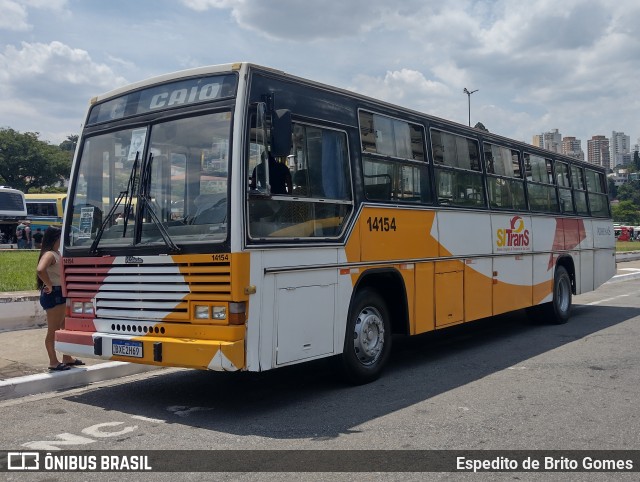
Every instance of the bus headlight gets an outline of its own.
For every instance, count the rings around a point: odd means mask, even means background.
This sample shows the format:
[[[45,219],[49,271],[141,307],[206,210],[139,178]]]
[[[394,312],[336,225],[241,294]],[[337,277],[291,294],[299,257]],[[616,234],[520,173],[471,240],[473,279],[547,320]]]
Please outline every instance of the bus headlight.
[[[77,314],[94,315],[94,307],[92,302],[73,301],[71,305],[71,311],[73,314]]]
[[[194,310],[194,315],[196,319],[209,319],[209,309],[210,309],[209,305],[195,305]]]
[[[234,318],[234,312],[237,308],[238,303],[219,303],[213,302],[209,304],[205,304],[201,301],[192,304],[192,308],[193,318],[196,320],[210,320],[214,322],[223,322],[228,319]],[[241,309],[242,313],[244,316],[244,309]],[[228,322],[232,323],[234,322],[230,321]]]
[[[216,320],[222,320],[226,319],[226,307],[222,306],[213,306],[212,309],[212,318]]]

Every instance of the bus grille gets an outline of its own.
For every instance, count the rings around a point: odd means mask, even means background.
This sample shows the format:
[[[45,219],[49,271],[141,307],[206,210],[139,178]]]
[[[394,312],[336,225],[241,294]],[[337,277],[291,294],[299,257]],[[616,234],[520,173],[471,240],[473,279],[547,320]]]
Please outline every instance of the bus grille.
[[[128,258],[65,258],[64,277],[68,298],[84,300],[93,300],[96,312],[95,318],[114,321],[125,319],[136,320],[190,322],[189,301],[229,301],[231,297],[231,262],[212,262],[210,256],[203,255],[190,256],[186,255],[171,257],[162,256],[152,257]]]

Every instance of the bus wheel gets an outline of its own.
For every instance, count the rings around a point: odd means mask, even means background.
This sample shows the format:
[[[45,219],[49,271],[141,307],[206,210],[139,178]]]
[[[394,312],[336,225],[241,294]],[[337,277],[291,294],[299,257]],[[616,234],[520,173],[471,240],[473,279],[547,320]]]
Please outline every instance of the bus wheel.
[[[561,324],[565,323],[569,320],[572,304],[572,292],[570,276],[563,266],[558,266],[555,272],[553,288],[553,301],[545,306],[546,315],[550,322],[556,324]]]
[[[391,333],[389,316],[386,304],[376,291],[366,288],[359,291],[353,300],[347,325],[344,347],[342,355],[342,365],[345,375],[352,383],[361,384],[370,382],[378,378],[390,353],[391,343]]]

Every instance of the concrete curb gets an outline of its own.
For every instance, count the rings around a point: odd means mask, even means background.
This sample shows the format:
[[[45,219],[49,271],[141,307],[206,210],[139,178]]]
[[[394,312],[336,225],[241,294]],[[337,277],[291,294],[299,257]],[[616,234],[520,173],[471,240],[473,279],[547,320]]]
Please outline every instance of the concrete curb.
[[[616,261],[617,263],[636,260],[640,259],[640,252],[636,251],[631,251],[629,252],[622,252],[616,253]],[[615,283],[640,278],[640,272],[636,273],[631,273],[627,274],[617,275],[608,280],[605,284]]]
[[[0,332],[19,330],[46,326],[46,315],[39,302],[39,293],[35,291],[4,293],[0,295],[0,310],[2,310],[0,317]]]
[[[636,251],[630,251],[628,252],[617,252],[616,255],[616,262],[620,262],[636,260],[640,259],[640,252]]]
[[[613,277],[604,284],[608,284],[620,282],[627,281],[640,278],[640,272],[636,273],[632,273],[620,275],[617,275]]]
[[[137,374],[160,369],[159,367],[121,362],[107,362],[85,367],[72,368],[68,371],[37,374],[14,378],[0,381],[0,401],[36,394],[84,386],[93,383]]]

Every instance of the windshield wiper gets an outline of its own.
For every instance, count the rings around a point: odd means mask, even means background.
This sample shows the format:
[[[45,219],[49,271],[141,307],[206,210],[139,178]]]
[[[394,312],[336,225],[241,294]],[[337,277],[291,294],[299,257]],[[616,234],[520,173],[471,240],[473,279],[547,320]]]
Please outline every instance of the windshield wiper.
[[[141,169],[140,189],[139,198],[140,205],[139,212],[141,216],[143,216],[145,208],[158,229],[166,245],[174,252],[179,252],[180,248],[173,242],[164,225],[153,208],[150,195],[151,177],[151,168],[154,154],[150,153],[145,162],[143,162]]]
[[[118,197],[106,216],[98,230],[96,232],[96,236],[89,250],[89,254],[95,254],[97,251],[97,247],[104,232],[110,220],[111,220],[122,201],[126,198],[123,216],[124,216],[123,238],[126,236],[127,223],[131,213],[132,207],[133,194],[136,189],[136,174],[139,161],[139,153],[136,153],[136,155],[128,181],[126,190],[119,193]]]
[[[125,205],[123,211],[123,233],[122,238],[126,237],[126,235],[129,219],[133,218],[133,198],[136,191],[136,187],[137,171],[139,160],[139,152],[136,152],[136,156],[132,167],[132,171],[127,184],[127,189],[124,193],[126,197]],[[122,196],[123,192],[120,193]]]

